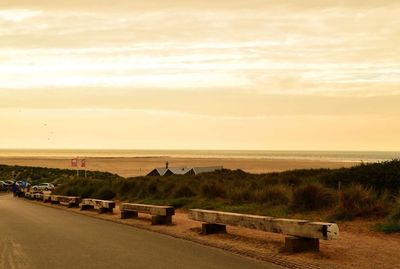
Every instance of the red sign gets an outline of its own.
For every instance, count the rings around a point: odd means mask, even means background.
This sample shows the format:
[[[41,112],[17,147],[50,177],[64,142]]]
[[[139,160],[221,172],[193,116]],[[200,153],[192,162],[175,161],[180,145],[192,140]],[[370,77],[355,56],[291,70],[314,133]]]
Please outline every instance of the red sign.
[[[71,166],[73,167],[77,167],[78,163],[78,160],[76,159],[71,159]]]
[[[86,167],[86,161],[87,160],[83,159],[81,161],[81,167]]]

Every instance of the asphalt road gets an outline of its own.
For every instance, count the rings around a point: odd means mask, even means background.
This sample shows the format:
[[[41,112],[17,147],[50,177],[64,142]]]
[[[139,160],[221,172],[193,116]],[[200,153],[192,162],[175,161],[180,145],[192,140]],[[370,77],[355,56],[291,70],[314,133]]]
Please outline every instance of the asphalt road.
[[[163,269],[172,268],[177,269],[181,268],[234,269],[256,269],[260,268],[277,269],[281,267],[240,256],[214,248],[128,226],[89,217],[39,205],[8,195],[0,194],[0,269],[27,268],[31,269],[54,268],[88,268],[112,268]]]

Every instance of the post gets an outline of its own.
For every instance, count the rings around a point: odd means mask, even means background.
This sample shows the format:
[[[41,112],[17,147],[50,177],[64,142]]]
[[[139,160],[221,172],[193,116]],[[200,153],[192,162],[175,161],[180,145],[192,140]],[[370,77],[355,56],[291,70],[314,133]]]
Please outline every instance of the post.
[[[86,159],[81,159],[80,165],[82,169],[83,167],[84,171],[85,179],[87,177],[86,166]]]
[[[288,252],[292,253],[301,252],[305,252],[309,251],[318,252],[319,250],[319,241],[318,239],[308,238],[304,238],[292,236],[288,236],[286,237],[285,238],[285,250]]]

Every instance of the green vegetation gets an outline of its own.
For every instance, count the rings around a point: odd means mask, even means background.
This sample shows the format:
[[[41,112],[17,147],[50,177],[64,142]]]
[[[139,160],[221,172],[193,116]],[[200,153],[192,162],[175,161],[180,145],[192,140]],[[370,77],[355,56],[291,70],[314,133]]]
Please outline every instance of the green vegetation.
[[[334,218],[339,219],[346,219],[351,220],[358,217],[381,217],[385,216],[389,213],[390,205],[390,199],[385,194],[379,195],[373,191],[371,187],[367,188],[362,186],[358,184],[354,184],[343,191],[341,195],[341,200],[338,206],[334,215]]]
[[[316,216],[328,220],[348,220],[359,218],[381,219],[383,222],[378,229],[386,231],[400,231],[400,159],[388,162],[369,164],[362,164],[352,168],[295,170],[278,173],[258,174],[251,174],[238,170],[223,170],[205,174],[180,176],[123,178],[113,174],[97,172],[88,172],[88,178],[76,178],[75,171],[69,170],[0,166],[0,176],[6,175],[10,176],[12,171],[32,180],[60,183],[55,192],[60,194],[105,199],[116,199],[125,201],[158,204],[167,204],[184,208],[199,208],[268,215],[282,217],[303,217],[312,218]]]
[[[61,169],[53,168],[34,167],[24,166],[16,166],[0,165],[0,180],[28,180],[34,185],[45,182],[57,184],[68,179],[72,179],[76,177],[76,170]],[[87,179],[117,179],[121,178],[120,176],[107,172],[91,171],[87,171]]]
[[[316,210],[327,209],[334,207],[337,200],[338,194],[333,190],[323,186],[319,183],[309,183],[300,186],[293,191],[292,208],[300,212]]]
[[[391,213],[387,216],[383,223],[377,225],[375,228],[386,233],[400,232],[400,199],[398,199],[396,204],[394,208]]]

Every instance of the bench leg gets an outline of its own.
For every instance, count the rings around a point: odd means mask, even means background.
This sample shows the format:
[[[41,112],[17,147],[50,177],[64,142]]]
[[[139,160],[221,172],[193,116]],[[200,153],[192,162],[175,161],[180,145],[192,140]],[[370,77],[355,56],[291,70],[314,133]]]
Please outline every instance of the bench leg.
[[[75,203],[69,203],[68,206],[68,208],[77,207],[79,207],[79,204]]]
[[[134,211],[121,211],[121,219],[133,218],[137,218],[138,216],[138,212]]]
[[[99,214],[106,213],[113,213],[113,209],[111,208],[106,208],[102,207],[98,209]]]
[[[319,250],[319,239],[307,238],[289,236],[285,238],[285,250],[288,252],[294,253],[299,252],[305,252],[309,251],[314,252],[318,252]]]
[[[203,223],[202,226],[202,234],[206,234],[221,233],[226,233],[226,225],[217,224],[207,223]]]
[[[81,204],[80,207],[81,212],[83,210],[91,209],[89,208],[92,206],[88,205],[85,205]]]
[[[153,215],[152,218],[152,225],[162,225],[160,224],[168,225],[172,225],[172,217],[171,215],[167,216]]]

